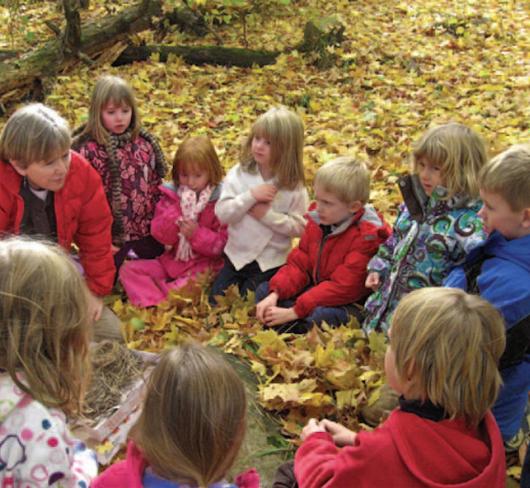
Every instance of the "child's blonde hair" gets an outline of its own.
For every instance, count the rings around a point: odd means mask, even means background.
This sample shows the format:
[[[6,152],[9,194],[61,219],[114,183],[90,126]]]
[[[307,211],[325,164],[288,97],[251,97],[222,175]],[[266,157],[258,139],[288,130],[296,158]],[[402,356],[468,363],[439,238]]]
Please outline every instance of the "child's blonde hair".
[[[480,189],[500,194],[513,211],[517,212],[530,207],[530,144],[524,144],[514,145],[491,160],[481,171],[479,177],[479,181]]]
[[[140,118],[133,90],[127,82],[118,76],[107,75],[98,79],[93,90],[89,111],[89,115],[87,123],[80,136],[87,134],[94,138],[98,144],[104,145],[108,143],[109,131],[104,127],[102,119],[102,110],[110,103],[120,106],[125,105],[130,106],[132,113],[131,120],[129,128],[131,132],[132,139],[138,136],[141,126]]]
[[[172,172],[172,178],[176,188],[179,183],[179,172],[182,170],[188,170],[197,168],[208,173],[208,182],[212,185],[217,185],[221,182],[223,175],[223,170],[215,149],[211,141],[207,135],[195,136],[186,138],[180,145],[174,157]]]
[[[259,117],[252,127],[243,145],[241,156],[241,165],[248,172],[257,172],[257,165],[252,156],[251,149],[252,141],[255,136],[266,138],[270,143],[271,159],[271,167],[279,188],[295,189],[298,185],[305,183],[303,160],[304,128],[300,116],[285,107],[282,106],[270,109]]]
[[[80,412],[89,370],[88,349],[91,325],[88,310],[88,292],[84,280],[71,261],[60,248],[54,245],[21,238],[11,238],[0,241],[0,368],[6,370],[18,387],[46,406],[60,408],[67,414],[76,414]]]
[[[366,204],[369,198],[370,190],[370,173],[365,163],[349,156],[346,156],[333,159],[318,169],[315,175],[314,184],[322,186],[323,190],[334,194],[342,203],[350,204],[356,201],[361,201],[362,204]]]
[[[424,158],[433,164],[441,167],[443,182],[448,191],[448,197],[460,194],[473,198],[479,198],[478,173],[487,161],[487,151],[483,140],[476,132],[462,124],[456,123],[450,123],[432,128],[426,132],[415,146],[413,153],[412,169],[414,173],[418,173],[418,161]]]
[[[51,108],[39,103],[35,103],[26,106],[16,111],[8,120],[0,136],[0,160],[7,162],[16,161],[19,167],[26,169],[31,163],[53,160],[70,150],[71,142],[70,130],[67,121]]]
[[[155,473],[167,480],[185,482],[206,486],[223,478],[233,463],[243,439],[246,410],[246,397],[243,383],[231,366],[215,351],[192,342],[188,342],[164,353],[150,378],[142,413],[133,431],[132,436]]]
[[[444,409],[449,418],[464,418],[468,425],[477,426],[496,399],[501,380],[497,365],[505,347],[505,331],[501,315],[493,306],[478,296],[468,294],[461,290],[449,288],[423,288],[412,292],[403,298],[396,309],[392,322],[390,343],[395,355],[396,368],[399,379],[412,376],[416,388],[421,396]]]

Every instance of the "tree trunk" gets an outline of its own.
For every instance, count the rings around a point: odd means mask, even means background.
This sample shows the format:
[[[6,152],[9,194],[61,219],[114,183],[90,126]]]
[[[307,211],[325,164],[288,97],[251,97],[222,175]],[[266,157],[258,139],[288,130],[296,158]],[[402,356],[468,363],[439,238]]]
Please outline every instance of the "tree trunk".
[[[79,62],[79,57],[64,51],[61,39],[55,39],[47,43],[41,48],[13,61],[0,62],[0,104],[20,99],[27,95],[35,84],[41,82],[43,78],[54,76],[75,64]],[[124,10],[117,15],[105,18],[100,21],[84,26],[79,49],[83,54],[92,58],[100,54],[108,48],[123,40],[131,33],[135,33],[150,27],[152,16],[161,16],[161,9],[160,0],[144,0],[140,3]]]
[[[159,54],[161,62],[166,62],[170,54],[183,58],[186,63],[195,65],[210,64],[216,64],[226,66],[251,67],[253,65],[261,66],[275,63],[276,57],[281,53],[269,51],[259,51],[237,48],[228,48],[216,46],[175,46],[154,45],[150,46],[128,46],[114,62],[112,66],[118,66],[148,59],[153,54]]]

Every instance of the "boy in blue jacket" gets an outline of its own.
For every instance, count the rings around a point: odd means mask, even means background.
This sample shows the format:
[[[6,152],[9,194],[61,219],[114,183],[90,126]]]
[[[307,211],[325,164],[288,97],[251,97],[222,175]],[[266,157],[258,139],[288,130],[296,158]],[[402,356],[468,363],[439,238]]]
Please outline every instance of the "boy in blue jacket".
[[[480,247],[470,253],[464,265],[454,269],[445,281],[445,286],[460,288],[472,293],[477,293],[497,308],[504,317],[506,332],[506,348],[499,365],[504,384],[494,407],[493,412],[507,446],[512,445],[515,439],[521,438],[520,432],[530,387],[530,144],[513,146],[489,162],[480,173],[480,194],[484,203],[479,213],[484,222],[484,227],[489,234],[487,241]]]

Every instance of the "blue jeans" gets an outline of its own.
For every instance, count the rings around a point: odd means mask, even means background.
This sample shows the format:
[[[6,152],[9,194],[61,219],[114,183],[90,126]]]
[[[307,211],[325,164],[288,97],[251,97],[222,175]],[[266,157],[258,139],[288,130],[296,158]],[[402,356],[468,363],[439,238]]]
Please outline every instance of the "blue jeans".
[[[239,270],[236,270],[229,258],[225,254],[223,267],[215,279],[210,292],[209,299],[211,305],[216,305],[215,296],[219,295],[223,296],[230,285],[238,285],[241,296],[245,296],[248,291],[255,291],[260,283],[268,281],[278,271],[278,267],[262,271],[256,261],[251,262]]]
[[[318,306],[307,316],[298,320],[284,324],[278,327],[273,328],[279,332],[283,332],[304,333],[309,331],[315,324],[319,326],[324,322],[331,326],[337,326],[348,323],[353,314],[362,324],[361,311],[356,305],[343,305],[345,306],[332,307]],[[256,303],[264,299],[269,293],[269,283],[265,282],[260,284],[256,291]],[[287,308],[293,307],[296,301],[296,297],[279,301],[277,306]]]

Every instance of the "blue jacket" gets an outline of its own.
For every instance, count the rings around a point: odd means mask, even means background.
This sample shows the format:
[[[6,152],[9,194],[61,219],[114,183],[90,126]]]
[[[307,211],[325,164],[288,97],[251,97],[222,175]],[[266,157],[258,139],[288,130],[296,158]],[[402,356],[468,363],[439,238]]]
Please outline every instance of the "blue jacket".
[[[485,255],[489,257],[484,262],[477,280],[479,294],[501,312],[508,330],[530,314],[530,235],[509,241],[497,232],[493,232],[482,246],[475,249],[469,254],[465,264],[452,270],[444,282],[444,286],[468,290],[468,285],[464,268]]]

